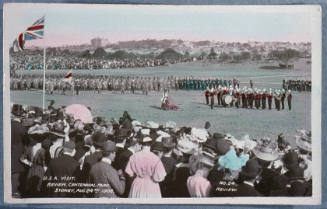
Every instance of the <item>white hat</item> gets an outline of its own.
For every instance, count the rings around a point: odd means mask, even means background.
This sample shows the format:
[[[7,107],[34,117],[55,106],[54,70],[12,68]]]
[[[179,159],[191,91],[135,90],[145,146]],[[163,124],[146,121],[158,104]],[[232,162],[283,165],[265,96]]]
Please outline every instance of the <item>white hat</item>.
[[[142,126],[141,122],[137,121],[138,120],[133,120],[132,123],[133,128],[134,127],[138,126]]]
[[[168,128],[176,128],[177,125],[176,122],[172,121],[168,121],[168,123],[167,121],[165,127]]]
[[[196,152],[197,148],[196,144],[189,140],[185,139],[180,139],[182,140],[179,140],[177,145],[177,149],[183,153],[188,154],[192,154]]]
[[[198,142],[202,143],[206,142],[208,137],[209,137],[208,131],[205,129],[196,128],[192,128],[191,131],[191,135],[195,137]]]
[[[158,128],[159,128],[159,124],[156,123],[152,121],[147,121],[145,125],[146,125],[146,127],[155,129]]]
[[[150,129],[141,129],[141,133],[144,135],[150,135]]]

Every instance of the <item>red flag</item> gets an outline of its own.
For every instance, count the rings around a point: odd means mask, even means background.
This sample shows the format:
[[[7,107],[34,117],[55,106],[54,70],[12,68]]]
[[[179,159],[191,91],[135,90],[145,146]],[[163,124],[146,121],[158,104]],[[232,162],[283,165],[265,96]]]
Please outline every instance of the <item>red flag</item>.
[[[71,71],[65,75],[65,78],[70,78],[72,76],[72,72]]]

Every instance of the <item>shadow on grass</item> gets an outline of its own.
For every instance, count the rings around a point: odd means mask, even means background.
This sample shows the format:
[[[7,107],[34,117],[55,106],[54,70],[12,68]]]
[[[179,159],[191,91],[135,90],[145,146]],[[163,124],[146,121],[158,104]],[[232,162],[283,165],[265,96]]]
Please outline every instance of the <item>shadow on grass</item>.
[[[152,105],[150,107],[155,109],[162,110],[161,107]]]

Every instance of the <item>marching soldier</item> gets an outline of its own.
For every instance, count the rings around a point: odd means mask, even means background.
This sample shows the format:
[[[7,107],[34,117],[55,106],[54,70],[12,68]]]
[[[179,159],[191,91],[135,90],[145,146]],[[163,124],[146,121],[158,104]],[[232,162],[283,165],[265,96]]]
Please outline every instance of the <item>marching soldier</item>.
[[[253,107],[253,94],[252,89],[249,89],[248,98],[249,107],[252,109]]]
[[[241,93],[242,97],[242,108],[247,108],[247,98],[246,91],[244,88],[242,91],[242,95]]]
[[[215,96],[214,92],[215,92],[213,87],[210,92],[211,105],[211,109],[213,109],[214,103],[214,94]]]
[[[222,105],[221,104],[221,92],[222,94],[221,90],[221,86],[219,85],[217,90],[217,94],[218,106]]]
[[[277,89],[275,95],[275,105],[277,110],[280,111],[280,102],[281,98],[280,95],[280,91],[279,93]]]
[[[227,88],[225,87],[223,87],[223,96],[227,94]],[[224,103],[222,102],[224,101],[220,101],[223,103],[221,104],[225,104],[222,106],[226,107],[227,105]],[[221,98],[223,98],[222,96]]]
[[[286,96],[285,91],[285,89],[282,89],[281,100],[282,108],[284,111],[284,101]]]
[[[261,97],[262,103],[262,109],[265,109],[266,107],[266,89],[263,89]]]
[[[233,85],[230,85],[229,92],[229,93],[233,98],[234,94],[234,90],[232,86]],[[230,104],[230,107],[233,107],[234,105],[234,99],[233,99]]]
[[[268,100],[269,111],[270,109],[271,111],[272,101],[272,97],[273,97],[271,89],[270,88],[268,95],[267,94]]]
[[[205,94],[206,104],[209,105],[209,96],[210,92],[209,91],[209,87],[207,87],[206,91],[205,89]]]
[[[287,98],[289,110],[291,110],[291,106],[292,98],[291,90],[288,90]]]
[[[260,103],[260,99],[259,90],[257,90],[255,94],[255,105],[256,109],[259,109]]]
[[[235,96],[235,105],[238,109],[239,107],[240,101],[240,97],[239,99],[240,96],[239,93],[239,89],[237,88],[236,87]]]

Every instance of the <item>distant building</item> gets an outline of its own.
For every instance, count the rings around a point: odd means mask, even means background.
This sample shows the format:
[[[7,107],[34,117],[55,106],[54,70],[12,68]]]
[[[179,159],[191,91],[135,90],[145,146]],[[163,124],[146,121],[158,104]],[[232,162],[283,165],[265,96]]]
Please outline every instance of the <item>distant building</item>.
[[[92,47],[97,48],[107,46],[105,45],[109,44],[109,41],[107,39],[103,39],[98,37],[93,39],[92,38],[91,43]]]

